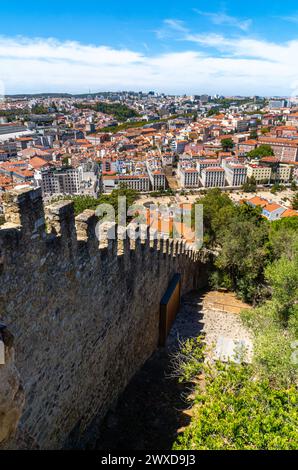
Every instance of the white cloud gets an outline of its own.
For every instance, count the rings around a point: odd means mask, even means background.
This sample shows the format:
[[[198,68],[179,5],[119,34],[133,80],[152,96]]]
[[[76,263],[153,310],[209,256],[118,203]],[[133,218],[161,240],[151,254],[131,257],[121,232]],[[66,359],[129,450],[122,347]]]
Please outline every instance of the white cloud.
[[[290,94],[292,84],[298,77],[298,65],[294,58],[298,56],[298,40],[282,44],[277,44],[250,38],[228,38],[218,35],[192,34],[181,30],[176,32],[193,46],[183,52],[151,54],[146,50],[142,53],[126,49],[118,49],[100,45],[86,45],[72,41],[60,41],[53,39],[37,39],[0,37],[0,77],[5,87],[6,93],[60,91],[78,92],[133,89],[138,90],[147,90],[151,89],[173,93],[197,93],[201,92],[231,94],[248,94],[281,95]],[[211,55],[204,46],[215,48]],[[185,27],[178,23],[178,28]]]
[[[298,13],[293,14],[288,16],[281,16],[277,18],[284,20],[285,21],[286,21],[297,24],[298,22]]]
[[[209,17],[212,23],[216,25],[225,25],[234,27],[238,28],[243,31],[247,31],[250,27],[252,23],[252,19],[241,19],[225,14],[227,13],[221,12],[206,12],[196,9],[193,10],[199,15]]]
[[[178,31],[185,32],[189,31],[187,30],[189,29],[185,27],[184,22],[180,20],[171,19],[167,19],[163,21],[168,26]]]
[[[181,33],[187,33],[189,28],[185,27],[185,26],[183,21],[177,19],[173,19],[169,18],[170,19],[166,19],[163,21],[163,25],[164,26],[159,29],[154,31],[158,39],[162,39],[160,40],[166,39],[173,38],[176,32]]]

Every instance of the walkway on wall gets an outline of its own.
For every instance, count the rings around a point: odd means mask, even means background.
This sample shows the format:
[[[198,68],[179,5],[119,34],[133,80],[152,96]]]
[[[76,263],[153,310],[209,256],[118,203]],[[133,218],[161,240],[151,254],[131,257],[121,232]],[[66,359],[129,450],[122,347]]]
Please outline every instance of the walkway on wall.
[[[243,328],[239,319],[239,312],[245,305],[235,299],[234,295],[211,292],[205,293],[199,292],[193,292],[183,298],[180,312],[168,338],[166,348],[160,349],[150,358],[129,384],[117,403],[116,409],[109,412],[97,441],[97,449],[104,450],[127,450],[170,450],[180,430],[188,424],[190,419],[190,413],[183,398],[190,391],[183,385],[179,384],[177,379],[169,377],[171,370],[171,352],[178,346],[178,336],[180,340],[192,337],[196,337],[202,332],[206,333],[206,337],[213,341],[220,335],[227,333],[237,339],[247,339],[247,333]]]

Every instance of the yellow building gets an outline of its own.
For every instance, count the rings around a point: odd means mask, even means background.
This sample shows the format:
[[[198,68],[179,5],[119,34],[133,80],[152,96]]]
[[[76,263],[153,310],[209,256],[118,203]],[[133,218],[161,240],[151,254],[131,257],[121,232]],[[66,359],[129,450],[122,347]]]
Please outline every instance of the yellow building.
[[[250,178],[255,178],[256,182],[269,182],[271,177],[271,173],[272,171],[270,167],[257,164],[249,164],[247,167],[247,177]]]

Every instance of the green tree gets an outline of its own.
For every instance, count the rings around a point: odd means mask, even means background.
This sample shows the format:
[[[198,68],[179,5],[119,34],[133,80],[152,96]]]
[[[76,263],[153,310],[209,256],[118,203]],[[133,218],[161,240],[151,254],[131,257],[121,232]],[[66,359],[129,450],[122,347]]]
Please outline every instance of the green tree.
[[[52,203],[58,200],[69,200],[73,201],[74,205],[74,209],[75,215],[81,214],[84,210],[89,209],[94,210],[101,204],[111,204],[115,211],[116,217],[118,213],[118,196],[125,196],[127,209],[137,200],[139,196],[138,192],[133,190],[122,187],[118,189],[113,190],[110,195],[102,195],[98,198],[86,195],[65,196],[53,199]]]
[[[216,107],[212,107],[209,111],[208,109],[207,116],[208,117],[210,117],[215,115],[219,115],[220,113],[218,108]]]
[[[259,159],[263,157],[272,156],[274,156],[274,152],[271,146],[266,144],[262,144],[264,145],[261,145],[255,149],[249,152],[248,151],[247,157],[251,159]]]
[[[215,261],[215,266],[222,275],[223,283],[228,288],[236,291],[240,297],[247,301],[254,302],[262,296],[263,276],[263,268],[267,258],[266,242],[268,235],[267,223],[262,221],[256,224],[256,218],[249,218],[247,213],[243,218],[243,214],[238,214],[228,225],[219,232],[218,239],[221,248]]]
[[[130,118],[139,116],[139,114],[133,109],[124,104],[116,103],[111,103],[99,102],[94,105],[89,103],[81,103],[74,105],[80,109],[91,109],[95,111],[104,113],[109,115],[113,115],[118,121],[125,121]]]
[[[177,440],[173,447],[174,450],[296,450],[298,446],[297,412],[298,394],[295,387],[273,389],[268,379],[256,380],[253,367],[249,366],[233,364],[222,364],[218,362],[214,365],[205,366],[205,388],[203,389],[196,385],[194,393],[194,405],[191,423]]]
[[[216,241],[217,234],[219,229],[232,218],[235,212],[235,206],[227,194],[223,193],[218,188],[214,188],[207,191],[206,195],[199,199],[197,203],[203,205],[204,238],[205,244],[212,246]],[[192,226],[194,227],[195,210],[193,206],[192,213]]]
[[[221,145],[224,151],[228,151],[233,149],[234,147],[234,143],[232,139],[230,138],[225,138],[227,139],[222,139],[221,141]]]
[[[257,130],[252,130],[250,133],[250,139],[256,139],[258,138],[258,134]]]
[[[298,210],[298,191],[294,196],[292,200],[292,207],[294,210]]]
[[[287,218],[283,218],[279,220],[275,221],[270,224],[269,237],[268,248],[270,255],[271,262],[272,261],[276,260],[285,255],[288,259],[292,259],[295,255],[295,247],[298,242],[298,217],[291,217]]]
[[[261,131],[262,135],[264,135],[270,132],[270,129],[266,127],[262,128]]]
[[[253,177],[248,177],[246,182],[242,185],[242,191],[247,192],[256,192],[257,188],[257,184],[256,179],[252,176]]]
[[[42,105],[36,105],[34,106],[33,106],[31,110],[32,114],[47,114],[48,112],[48,108],[47,108]]]
[[[287,244],[292,247],[282,245],[278,258],[269,263],[265,269],[265,280],[268,286],[270,297],[267,301],[257,308],[243,313],[242,318],[251,329],[254,335],[254,366],[258,377],[269,379],[273,387],[288,387],[293,384],[297,385],[298,367],[298,360],[293,355],[294,351],[293,346],[298,339],[298,234],[294,230],[294,223],[289,220],[275,225],[274,229],[269,232],[269,243],[278,244],[281,239],[276,236],[284,234],[287,227],[292,235],[287,237]]]

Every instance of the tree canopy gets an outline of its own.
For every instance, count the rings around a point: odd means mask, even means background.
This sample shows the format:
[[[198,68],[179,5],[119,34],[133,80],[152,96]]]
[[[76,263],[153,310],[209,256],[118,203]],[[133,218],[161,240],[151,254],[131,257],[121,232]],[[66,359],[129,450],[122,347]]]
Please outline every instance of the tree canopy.
[[[230,138],[226,138],[221,140],[221,144],[224,151],[228,151],[232,149],[233,149],[234,145],[234,143],[232,139]]]
[[[76,107],[80,109],[87,109],[85,108],[91,109],[97,112],[100,112],[114,116],[116,120],[121,121],[125,121],[130,118],[139,116],[139,114],[133,109],[124,104],[118,103],[111,103],[99,102],[95,104],[84,103],[76,104]]]
[[[213,190],[200,200],[204,207],[207,233],[205,244],[215,250],[215,269],[211,281],[235,291],[247,300],[255,303],[255,307],[241,313],[242,321],[251,332],[253,340],[253,356],[251,364],[241,363],[236,364],[204,361],[205,349],[200,339],[188,340],[180,349],[181,359],[177,361],[178,352],[174,359],[181,381],[193,384],[194,389],[192,393],[193,409],[191,423],[178,438],[174,445],[174,450],[291,450],[298,449],[297,407],[298,401],[298,217],[285,218],[269,224],[261,217],[259,212],[244,204],[231,208],[225,196]],[[203,373],[205,380],[194,380]]]
[[[205,246],[209,247],[217,253],[214,264],[216,269],[211,278],[212,285],[217,288],[224,287],[236,291],[243,299],[253,302],[257,300],[261,294],[264,278],[263,267],[266,262],[268,254],[267,246],[269,230],[269,223],[261,215],[261,209],[252,207],[246,204],[235,205],[227,195],[216,188],[208,191],[204,197],[197,201],[203,205],[204,239]]]
[[[261,145],[255,149],[249,152],[248,151],[247,157],[251,159],[259,159],[263,157],[270,156],[274,156],[274,152],[271,146],[266,144],[263,144]]]

